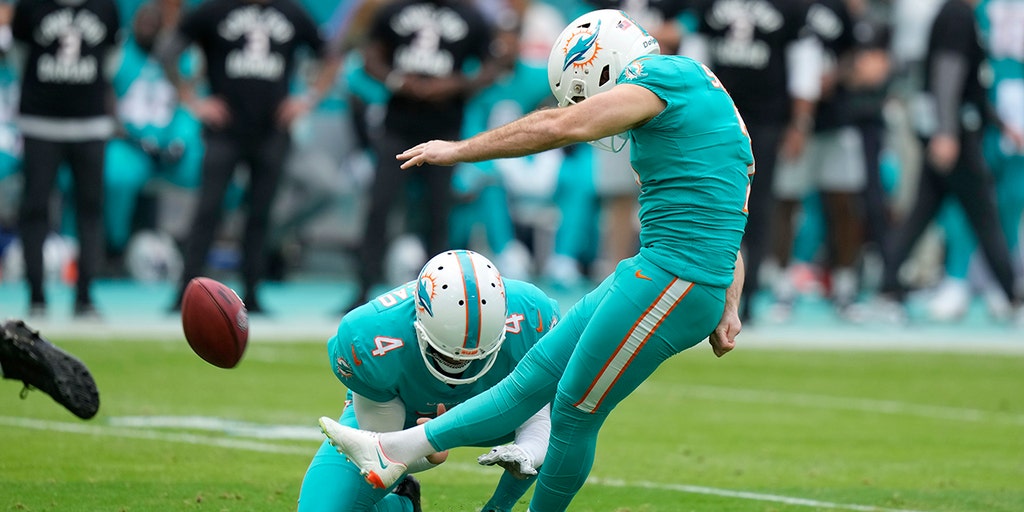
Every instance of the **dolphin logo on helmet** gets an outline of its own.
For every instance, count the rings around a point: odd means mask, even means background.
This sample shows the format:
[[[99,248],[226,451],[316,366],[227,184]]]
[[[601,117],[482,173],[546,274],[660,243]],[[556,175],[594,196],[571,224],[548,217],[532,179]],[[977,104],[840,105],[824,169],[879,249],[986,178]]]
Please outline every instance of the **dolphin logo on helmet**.
[[[434,256],[425,264],[418,277],[415,300],[416,306],[414,325],[421,354],[427,368],[434,377],[448,384],[456,385],[474,382],[486,373],[493,365],[504,341],[507,315],[507,302],[503,279],[494,264],[482,255],[469,250],[451,250]]]
[[[418,284],[416,294],[416,301],[417,309],[425,311],[430,317],[434,316],[432,304],[433,288],[433,281],[429,275],[423,275],[418,280]]]
[[[631,62],[645,55],[660,53],[659,43],[643,27],[621,10],[609,9],[600,9],[582,15],[563,29],[550,53],[548,63],[548,77],[550,88],[560,108],[577,103],[593,95],[609,90],[615,86],[620,75]],[[589,142],[595,147],[614,152],[622,150],[629,138],[620,134]],[[642,71],[641,67],[632,71]]]
[[[571,66],[583,61],[589,62],[594,57],[586,58],[587,54],[593,50],[595,54],[599,49],[596,44],[600,30],[601,23],[599,20],[592,33],[587,34],[575,40],[572,48],[566,52],[565,61],[562,68],[563,72]]]

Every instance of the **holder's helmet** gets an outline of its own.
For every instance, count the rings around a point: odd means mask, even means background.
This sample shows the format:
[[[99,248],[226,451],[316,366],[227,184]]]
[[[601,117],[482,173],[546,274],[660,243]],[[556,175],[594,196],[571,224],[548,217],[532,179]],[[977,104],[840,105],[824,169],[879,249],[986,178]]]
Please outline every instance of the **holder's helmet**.
[[[439,254],[428,261],[420,272],[415,294],[416,316],[414,323],[422,356],[427,367],[434,376],[445,383],[456,385],[474,382],[491,368],[505,338],[505,323],[507,315],[507,302],[503,280],[495,265],[482,255],[469,250],[452,250]]]
[[[549,57],[548,68],[549,85],[560,107],[579,102],[586,98],[611,89],[625,66],[640,56],[660,53],[660,48],[656,39],[621,10],[601,9],[582,15],[567,26],[556,40]],[[617,152],[623,148],[627,139],[619,135],[591,142],[597,148]]]

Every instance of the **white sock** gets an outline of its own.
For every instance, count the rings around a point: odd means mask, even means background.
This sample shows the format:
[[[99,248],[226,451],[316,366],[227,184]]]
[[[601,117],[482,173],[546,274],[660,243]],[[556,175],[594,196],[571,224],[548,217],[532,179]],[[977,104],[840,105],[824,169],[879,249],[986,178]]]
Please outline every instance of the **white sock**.
[[[437,451],[429,442],[426,435],[424,425],[418,425],[405,430],[380,434],[381,447],[385,455],[390,459],[400,461],[407,464],[420,458],[432,454]]]

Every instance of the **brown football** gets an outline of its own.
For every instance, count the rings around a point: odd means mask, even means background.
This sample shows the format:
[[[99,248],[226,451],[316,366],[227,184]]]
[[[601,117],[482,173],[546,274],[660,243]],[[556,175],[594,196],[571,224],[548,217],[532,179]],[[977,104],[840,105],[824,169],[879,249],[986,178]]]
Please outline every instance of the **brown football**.
[[[198,277],[191,280],[186,287],[181,306],[182,324],[186,340],[194,352],[207,362],[221,368],[233,368],[239,363],[247,346],[248,334],[248,317],[246,308],[236,293],[229,287],[213,279],[205,277]]]

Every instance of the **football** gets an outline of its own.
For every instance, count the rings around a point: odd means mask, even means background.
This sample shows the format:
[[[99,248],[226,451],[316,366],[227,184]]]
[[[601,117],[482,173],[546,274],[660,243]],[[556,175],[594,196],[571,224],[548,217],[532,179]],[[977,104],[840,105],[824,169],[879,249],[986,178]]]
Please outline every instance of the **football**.
[[[213,279],[205,277],[196,277],[189,282],[182,299],[181,310],[182,325],[185,337],[192,350],[204,360],[213,365],[222,368],[233,368],[239,363],[247,346],[248,334],[248,317],[246,308],[236,293],[229,287]]]

